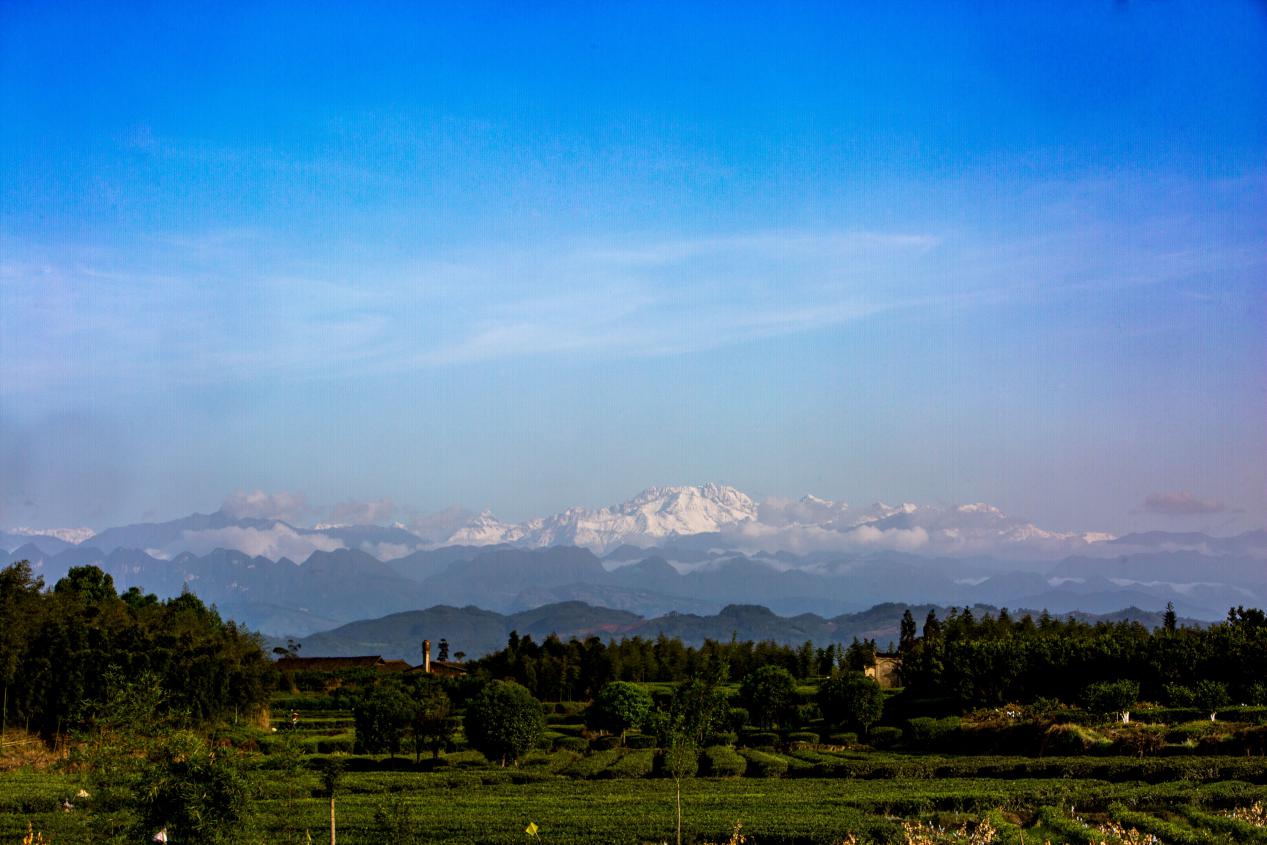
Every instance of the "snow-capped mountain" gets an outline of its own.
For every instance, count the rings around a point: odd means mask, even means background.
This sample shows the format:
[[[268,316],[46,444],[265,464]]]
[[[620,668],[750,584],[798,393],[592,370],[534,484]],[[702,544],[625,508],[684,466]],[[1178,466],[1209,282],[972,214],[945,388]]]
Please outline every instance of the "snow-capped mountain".
[[[7,533],[18,536],[33,537],[52,537],[72,545],[76,545],[94,536],[95,532],[91,529],[86,527],[74,528],[34,528],[22,526],[8,529]]]
[[[489,510],[483,510],[446,539],[441,545],[491,545],[501,543],[516,543],[524,538],[528,526],[542,520],[534,520],[530,523],[516,524],[508,523],[498,519]]]
[[[508,543],[533,547],[576,545],[600,550],[624,543],[656,541],[672,537],[721,532],[730,527],[758,519],[758,506],[750,497],[733,487],[711,483],[699,486],[675,486],[653,487],[624,503],[595,510],[577,507],[546,518],[539,518],[516,524],[503,523],[486,510],[448,539],[448,544],[477,545]]]
[[[483,545],[502,543],[531,547],[574,544],[602,552],[622,544],[644,545],[701,534],[717,535],[718,545],[736,548],[805,551],[881,548],[948,555],[1006,553],[1043,555],[1085,550],[1089,543],[1111,539],[1111,535],[1086,535],[1046,530],[983,503],[956,505],[874,504],[862,511],[852,511],[847,504],[809,495],[797,500],[768,498],[759,504],[734,487],[711,483],[699,486],[652,487],[624,503],[594,510],[577,506],[555,515],[514,524],[501,521],[485,510],[445,540],[446,544]]]

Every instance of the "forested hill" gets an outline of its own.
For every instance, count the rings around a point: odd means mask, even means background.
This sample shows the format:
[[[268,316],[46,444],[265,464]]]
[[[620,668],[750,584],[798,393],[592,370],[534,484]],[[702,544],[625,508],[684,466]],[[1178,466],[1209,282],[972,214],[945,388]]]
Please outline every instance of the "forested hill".
[[[472,606],[461,608],[443,605],[355,622],[301,639],[304,656],[343,656],[379,654],[386,658],[419,661],[421,641],[447,639],[453,652],[462,651],[470,660],[503,648],[511,631],[541,640],[553,633],[564,639],[597,635],[604,640],[638,636],[650,640],[662,635],[681,640],[685,645],[700,646],[707,640],[771,641],[785,645],[799,645],[808,640],[820,646],[848,643],[854,639],[875,641],[881,648],[898,641],[900,619],[907,610],[922,620],[931,609],[944,617],[950,609],[927,604],[882,603],[864,611],[827,618],[813,614],[781,616],[760,605],[731,605],[712,615],[674,613],[647,619],[632,613],[573,601],[552,604],[513,614],[502,614]],[[1163,613],[1130,608],[1108,614],[1069,614],[1073,618],[1087,622],[1137,621],[1151,629],[1162,625]],[[997,608],[977,604],[972,610],[979,616],[997,613]],[[1196,620],[1181,620],[1181,624],[1200,625]],[[1038,618],[1042,611],[1028,611]]]

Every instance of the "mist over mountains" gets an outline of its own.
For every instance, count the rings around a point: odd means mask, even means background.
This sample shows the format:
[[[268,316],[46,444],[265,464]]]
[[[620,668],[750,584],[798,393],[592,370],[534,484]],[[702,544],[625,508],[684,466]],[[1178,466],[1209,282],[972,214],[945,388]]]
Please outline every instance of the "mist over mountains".
[[[579,602],[651,619],[673,613],[715,614],[727,605],[759,604],[784,615],[855,613],[881,603],[1002,606],[1105,614],[1132,606],[1156,611],[1172,601],[1181,614],[1198,619],[1219,619],[1231,605],[1267,605],[1267,531],[1253,531],[1226,538],[1197,533],[1150,532],[1117,537],[1047,531],[983,504],[953,506],[875,505],[860,512],[820,498],[756,501],[731,487],[655,487],[620,505],[594,510],[579,508],[517,524],[451,510],[423,520],[431,536],[422,536],[404,525],[295,525],[278,518],[222,510],[171,521],[112,527],[74,543],[82,534],[0,531],[0,546],[11,560],[29,559],[50,586],[72,566],[94,563],[112,574],[120,590],[133,586],[167,596],[188,588],[232,618],[270,635],[304,635],[360,620],[440,605],[511,614],[563,602]]]

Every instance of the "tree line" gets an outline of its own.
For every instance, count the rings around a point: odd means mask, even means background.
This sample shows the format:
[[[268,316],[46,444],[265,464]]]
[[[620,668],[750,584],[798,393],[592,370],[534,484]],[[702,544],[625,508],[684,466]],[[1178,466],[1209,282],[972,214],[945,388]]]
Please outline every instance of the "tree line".
[[[276,674],[257,636],[224,619],[190,592],[163,601],[134,587],[119,595],[110,575],[93,566],[74,567],[49,590],[23,560],[0,570],[0,673],[4,725],[24,727],[49,739],[59,734],[90,727],[102,714],[119,684],[144,677],[154,679],[164,691],[163,710],[191,726],[255,715],[264,708]]]
[[[736,682],[764,666],[778,666],[797,679],[827,676],[840,669],[861,670],[870,663],[876,644],[856,641],[847,648],[839,643],[816,647],[809,640],[796,647],[769,641],[707,640],[699,647],[686,645],[679,639],[661,635],[653,639],[636,637],[605,641],[596,636],[565,641],[552,634],[539,643],[512,630],[505,648],[469,664],[472,670],[495,678],[512,679],[529,689],[538,699],[553,701],[590,701],[608,681],[653,682],[681,682],[703,677],[725,677]]]
[[[494,761],[513,762],[537,744],[545,725],[543,705],[528,688],[510,679],[401,677],[383,676],[360,691],[353,704],[357,753],[398,753],[411,750],[417,760],[425,751],[437,756],[448,748],[460,724],[468,743]],[[575,714],[594,735],[610,735],[622,744],[628,731],[637,729],[659,749],[735,744],[738,732],[753,726],[766,729],[798,727],[804,719],[804,708],[792,674],[780,666],[766,665],[748,675],[733,696],[722,685],[724,675],[705,675],[676,684],[671,692],[652,694],[644,685],[613,679],[602,686],[588,705]],[[814,703],[825,727],[866,731],[882,716],[883,696],[877,683],[858,672],[840,672],[819,683]],[[463,719],[450,715],[461,709]]]
[[[1089,623],[1048,614],[1013,616],[1006,609],[977,616],[969,609],[951,609],[943,619],[930,609],[921,630],[908,609],[901,620],[898,646],[901,680],[911,699],[937,699],[960,710],[1049,699],[1080,705],[1089,683],[1131,680],[1142,699],[1174,705],[1206,707],[1212,701],[1267,705],[1267,618],[1261,609],[1232,608],[1224,622],[1203,627],[1178,627],[1172,606],[1155,631],[1135,621]],[[797,680],[827,677],[843,671],[860,671],[875,662],[876,642],[868,640],[842,644],[788,646],[772,642],[706,641],[698,648],[666,636],[605,641],[596,636],[565,641],[552,634],[540,643],[512,631],[505,648],[472,663],[473,670],[491,677],[516,680],[541,700],[591,700],[608,681],[681,682],[702,677],[725,677],[737,683],[766,666],[779,667]]]
[[[1050,699],[1079,704],[1089,685],[1130,681],[1139,699],[1181,706],[1206,706],[1221,699],[1242,704],[1267,704],[1267,617],[1261,609],[1232,608],[1223,622],[1200,628],[1176,626],[1173,607],[1168,608],[1163,625],[1153,631],[1136,622],[1101,622],[1094,624],[1042,614],[1036,619],[1027,614],[1016,620],[1005,609],[977,618],[970,610],[952,611],[943,620],[930,611],[917,637],[915,621],[908,610],[901,623],[901,676],[906,689],[913,696],[946,698],[963,709]]]

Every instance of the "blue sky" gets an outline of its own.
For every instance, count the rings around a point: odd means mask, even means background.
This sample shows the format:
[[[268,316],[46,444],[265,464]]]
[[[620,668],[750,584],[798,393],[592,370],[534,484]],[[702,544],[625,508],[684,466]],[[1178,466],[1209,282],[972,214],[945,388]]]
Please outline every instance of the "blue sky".
[[[1260,3],[890,4],[375,4],[98,4],[4,2],[0,20],[0,525],[102,525],[214,509],[232,490],[300,491],[316,508],[387,496],[405,513],[460,503],[511,518],[618,501],[651,484],[725,481],[757,495],[990,503],[1054,529],[1258,528],[1267,506],[1267,7]],[[1145,507],[1185,493],[1209,507]]]

